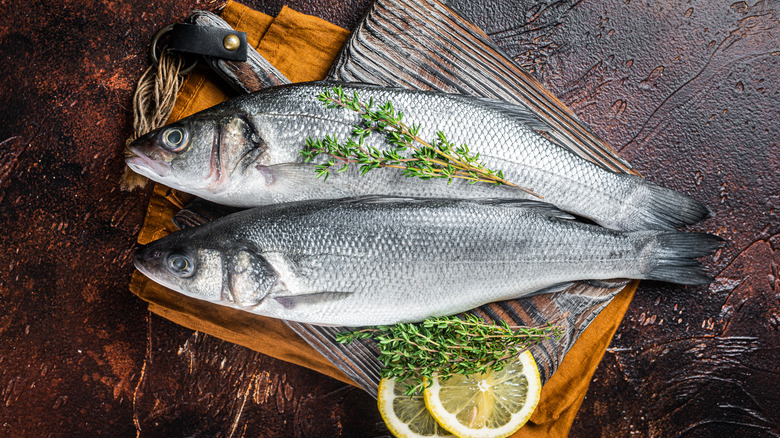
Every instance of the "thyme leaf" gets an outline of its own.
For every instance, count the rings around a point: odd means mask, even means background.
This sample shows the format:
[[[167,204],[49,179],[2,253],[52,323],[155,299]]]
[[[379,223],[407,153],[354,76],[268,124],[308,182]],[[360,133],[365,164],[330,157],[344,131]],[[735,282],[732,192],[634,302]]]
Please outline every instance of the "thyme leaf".
[[[376,168],[398,168],[408,177],[416,177],[426,180],[436,178],[447,179],[449,184],[455,179],[465,179],[471,184],[479,182],[515,187],[540,198],[538,194],[529,189],[521,187],[505,179],[503,171],[488,169],[479,159],[479,153],[473,155],[466,144],[455,146],[442,131],[437,131],[435,140],[427,141],[419,136],[420,124],[407,125],[403,121],[403,113],[396,110],[390,101],[377,106],[371,97],[368,102],[362,102],[357,92],[349,96],[338,86],[319,94],[318,99],[328,108],[343,108],[360,114],[361,122],[353,126],[351,137],[344,142],[339,142],[335,136],[326,136],[320,139],[308,138],[301,154],[306,162],[310,162],[322,155],[327,157],[327,162],[314,166],[317,176],[327,178],[333,168],[340,166],[336,171],[345,172],[351,164],[356,165],[362,175]],[[364,140],[374,132],[382,132],[390,147],[384,150],[366,146]]]
[[[562,327],[549,324],[541,327],[510,326],[505,321],[495,324],[486,322],[474,315],[467,314],[462,319],[455,316],[429,318],[420,323],[401,323],[390,326],[378,326],[343,332],[336,335],[336,342],[349,343],[356,340],[370,338],[376,341],[380,350],[379,361],[383,363],[382,377],[395,378],[398,382],[410,379],[404,394],[411,396],[417,394],[430,385],[432,374],[437,373],[440,378],[445,380],[456,374],[472,375],[490,370],[499,371],[511,360],[528,348],[550,338],[559,339],[563,332]]]

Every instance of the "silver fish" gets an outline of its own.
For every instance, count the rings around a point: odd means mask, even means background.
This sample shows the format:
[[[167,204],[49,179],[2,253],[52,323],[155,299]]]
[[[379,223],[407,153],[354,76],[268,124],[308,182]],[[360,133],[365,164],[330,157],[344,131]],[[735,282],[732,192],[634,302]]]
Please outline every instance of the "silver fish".
[[[440,180],[421,181],[406,177],[396,169],[375,169],[362,177],[355,166],[343,173],[333,173],[327,181],[316,178],[312,163],[304,163],[300,152],[307,138],[320,138],[333,133],[340,139],[347,139],[360,118],[356,113],[342,109],[329,109],[316,99],[319,94],[339,84],[349,96],[355,91],[365,100],[372,98],[379,104],[389,101],[404,114],[404,121],[421,125],[420,137],[433,139],[440,130],[455,144],[467,144],[489,168],[503,171],[507,180],[538,193],[544,200],[566,211],[589,219],[606,227],[623,230],[670,229],[698,222],[710,214],[703,204],[678,192],[660,187],[637,176],[609,171],[555,144],[536,131],[546,127],[522,107],[501,101],[428,91],[418,91],[334,82],[315,82],[274,87],[233,99],[150,133],[136,140],[129,148],[136,155],[127,159],[127,163],[134,171],[169,186],[220,204],[247,207],[311,199],[330,199],[371,195],[480,199],[497,197],[527,199],[532,196],[513,187]],[[368,138],[381,148],[386,142],[378,133]]]
[[[671,231],[621,232],[579,222],[549,204],[535,201],[490,200],[486,201],[372,198],[347,200],[328,200],[282,204],[255,208],[229,215],[209,224],[176,232],[137,251],[135,266],[152,280],[189,296],[275,318],[314,324],[356,326],[418,321],[430,316],[455,314],[491,302],[562,289],[575,280],[625,278],[651,279],[686,284],[704,284],[710,281],[694,258],[707,255],[720,245],[721,239],[712,235]]]

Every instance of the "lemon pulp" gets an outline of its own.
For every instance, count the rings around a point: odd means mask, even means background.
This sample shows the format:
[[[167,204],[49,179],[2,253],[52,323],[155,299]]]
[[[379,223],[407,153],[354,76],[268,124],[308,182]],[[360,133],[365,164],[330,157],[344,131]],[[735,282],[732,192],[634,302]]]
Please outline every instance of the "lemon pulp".
[[[435,375],[432,385],[424,391],[424,399],[430,413],[443,427],[460,437],[504,437],[512,434],[528,421],[538,403],[541,390],[541,384],[537,366],[530,352],[524,351],[517,360],[509,363],[500,371],[490,371],[483,374],[467,376],[456,375],[443,382]]]
[[[395,379],[382,379],[379,384],[378,399],[378,405],[381,416],[392,433],[399,438],[435,437],[441,438],[453,436],[438,424],[428,411],[422,395],[418,395],[411,397],[403,394],[405,384],[396,382]]]

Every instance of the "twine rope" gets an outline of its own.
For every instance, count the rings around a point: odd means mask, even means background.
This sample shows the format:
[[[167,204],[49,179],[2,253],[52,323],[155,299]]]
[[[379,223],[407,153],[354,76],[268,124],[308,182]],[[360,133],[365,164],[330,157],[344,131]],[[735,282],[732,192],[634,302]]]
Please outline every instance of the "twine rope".
[[[160,53],[158,64],[150,66],[139,79],[133,98],[133,111],[134,115],[133,128],[133,134],[127,140],[125,146],[125,157],[134,155],[128,148],[129,144],[137,138],[164,125],[172,113],[178,93],[185,79],[185,75],[181,74],[184,64],[183,56],[169,54],[164,48]],[[133,171],[126,165],[121,183],[122,190],[131,190],[144,187],[149,180]]]

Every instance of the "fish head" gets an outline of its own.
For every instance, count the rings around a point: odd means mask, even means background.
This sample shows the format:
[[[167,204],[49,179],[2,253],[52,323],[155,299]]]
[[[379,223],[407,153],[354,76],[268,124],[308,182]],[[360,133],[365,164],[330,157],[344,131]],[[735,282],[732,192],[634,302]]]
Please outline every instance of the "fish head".
[[[189,247],[185,245],[177,245],[162,239],[139,249],[135,254],[134,263],[137,269],[152,280],[164,286],[191,297],[212,302],[219,302],[221,298],[222,284],[222,266],[221,253],[217,250],[203,248],[199,249]]]
[[[267,147],[261,131],[251,117],[239,111],[232,111],[228,108],[217,108],[213,111],[207,110],[150,132],[134,140],[128,147],[127,164],[133,171],[170,187],[213,200],[214,195],[228,190],[232,181],[231,176],[236,172],[243,172],[248,167],[262,163]]]
[[[136,253],[134,263],[137,269],[157,283],[193,298],[231,307],[247,310],[260,306],[278,282],[277,274],[264,258],[247,249],[229,249],[221,248],[217,245],[196,247],[188,244],[186,239],[175,233],[140,248]]]

